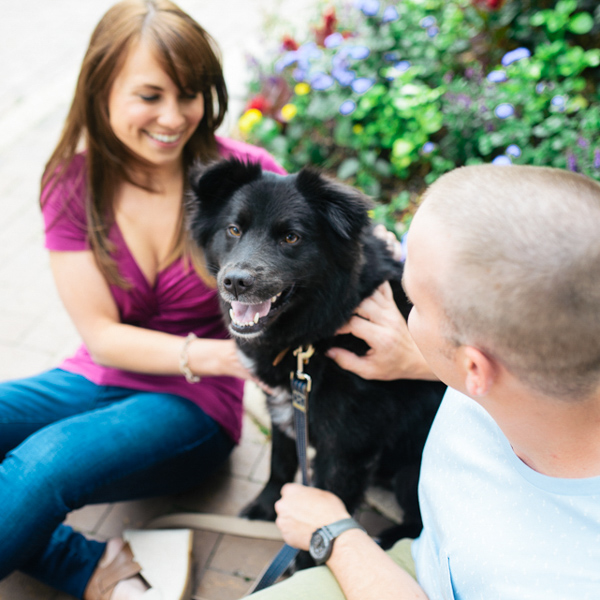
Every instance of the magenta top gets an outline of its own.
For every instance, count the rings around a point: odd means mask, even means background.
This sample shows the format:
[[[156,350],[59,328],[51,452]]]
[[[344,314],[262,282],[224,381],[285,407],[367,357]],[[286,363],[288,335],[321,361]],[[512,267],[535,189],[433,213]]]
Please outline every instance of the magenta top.
[[[115,245],[114,257],[121,275],[133,285],[127,290],[111,284],[110,289],[119,311],[121,322],[140,327],[184,336],[191,332],[202,338],[224,339],[228,337],[219,308],[216,290],[209,288],[190,266],[186,265],[181,257],[158,273],[155,284],[151,286],[136,263],[115,222],[109,233],[109,238]],[[60,368],[83,376],[96,384],[124,387],[137,390],[170,393],[189,399],[198,405],[221,425],[234,441],[239,441],[241,429],[243,381],[230,377],[203,377],[199,383],[188,383],[183,375],[155,375],[138,373],[102,366],[93,361],[85,345],[81,345],[73,356],[63,361]],[[86,184],[84,155],[77,155],[67,171],[54,186],[48,185],[42,192],[42,208],[45,225],[45,247],[52,251],[81,251],[91,249],[87,239],[85,206]],[[260,163],[263,169],[283,174],[283,170],[265,150],[233,140],[217,138],[220,154],[225,158],[233,157],[248,161]]]

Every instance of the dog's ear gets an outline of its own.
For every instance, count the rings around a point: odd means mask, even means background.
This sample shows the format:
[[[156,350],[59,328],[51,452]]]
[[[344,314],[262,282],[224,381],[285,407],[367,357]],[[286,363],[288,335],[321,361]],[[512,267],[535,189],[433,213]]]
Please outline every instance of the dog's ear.
[[[296,179],[296,186],[300,193],[323,215],[334,231],[344,239],[355,239],[369,222],[368,212],[373,206],[371,200],[365,195],[353,187],[340,183],[323,175],[314,169],[305,168],[298,172]]]
[[[187,194],[186,207],[188,225],[196,242],[204,245],[210,235],[214,219],[225,205],[227,200],[239,189],[245,185],[260,178],[262,171],[261,165],[257,163],[248,163],[235,159],[229,159],[206,165],[197,162],[190,170],[189,177],[189,190]]]
[[[237,159],[229,159],[220,161],[211,165],[204,165],[198,162],[191,168],[189,178],[190,188],[197,202],[204,206],[208,206],[212,203],[226,200],[240,187],[257,179],[261,176],[262,168],[259,163],[244,162]]]

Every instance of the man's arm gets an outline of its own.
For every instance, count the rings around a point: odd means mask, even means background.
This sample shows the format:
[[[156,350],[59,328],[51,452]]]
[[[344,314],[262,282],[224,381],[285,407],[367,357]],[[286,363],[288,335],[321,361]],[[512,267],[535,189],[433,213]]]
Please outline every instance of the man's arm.
[[[365,532],[357,529],[352,529],[343,533],[335,540],[332,553],[326,564],[331,570],[348,600],[427,600],[426,594],[414,579],[393,561]],[[282,498],[274,505],[278,515],[276,522],[287,544],[304,550],[308,550],[312,533],[318,528],[350,516],[341,500],[330,492],[297,484],[286,484],[282,489]]]

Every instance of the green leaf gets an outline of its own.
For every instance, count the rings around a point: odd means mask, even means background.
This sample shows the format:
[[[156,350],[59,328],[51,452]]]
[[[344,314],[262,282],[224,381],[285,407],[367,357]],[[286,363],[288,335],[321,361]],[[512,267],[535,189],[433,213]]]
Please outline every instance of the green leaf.
[[[358,171],[360,166],[360,161],[356,158],[352,157],[344,160],[339,166],[337,172],[337,177],[342,180],[347,179],[355,175]]]
[[[582,12],[572,17],[568,25],[568,29],[573,33],[580,35],[586,34],[593,28],[594,24],[594,19],[590,14],[586,12]]]
[[[568,15],[575,11],[577,7],[577,0],[559,0],[556,5],[555,9],[557,14],[563,14]]]

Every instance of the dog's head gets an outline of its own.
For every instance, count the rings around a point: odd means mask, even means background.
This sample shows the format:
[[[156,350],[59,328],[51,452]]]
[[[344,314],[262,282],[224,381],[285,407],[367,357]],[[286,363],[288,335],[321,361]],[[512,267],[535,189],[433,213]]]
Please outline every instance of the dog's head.
[[[199,167],[192,172],[190,183],[191,232],[195,241],[203,248],[209,270],[216,278],[221,298],[230,319],[229,330],[240,338],[251,338],[264,334],[276,320],[280,329],[302,319],[307,327],[318,328],[322,322],[333,323],[339,320],[330,314],[319,314],[319,306],[335,304],[341,315],[357,305],[357,298],[351,295],[349,282],[357,278],[361,265],[361,235],[369,223],[368,212],[371,202],[359,191],[326,178],[315,170],[305,169],[294,175],[282,176],[263,171],[259,165],[227,160],[206,168]],[[324,302],[334,294],[336,302]]]

